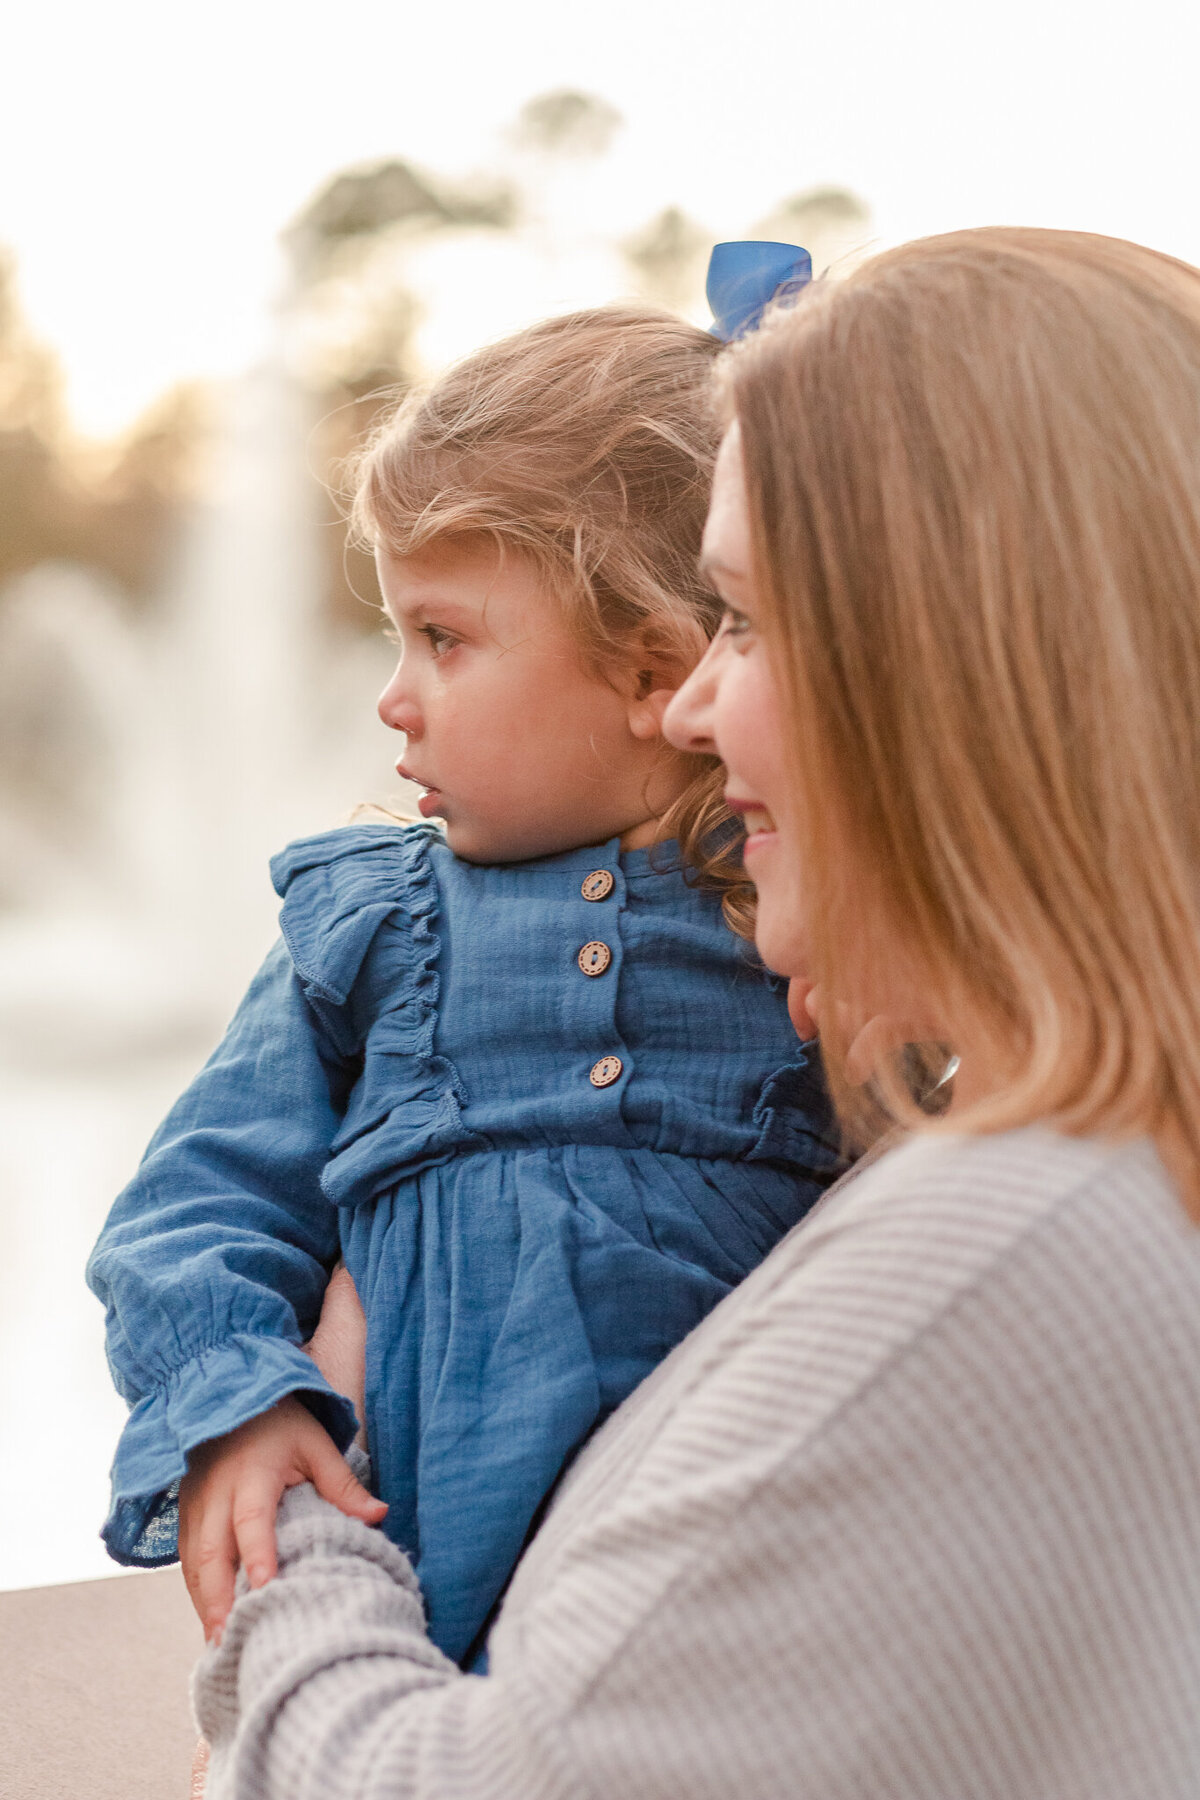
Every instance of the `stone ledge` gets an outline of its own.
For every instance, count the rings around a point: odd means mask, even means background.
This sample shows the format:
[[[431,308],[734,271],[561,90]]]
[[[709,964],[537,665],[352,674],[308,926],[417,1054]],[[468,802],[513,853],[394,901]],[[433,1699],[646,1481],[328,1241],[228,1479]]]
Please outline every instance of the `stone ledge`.
[[[6,1800],[187,1800],[195,1736],[188,1695],[189,1673],[202,1648],[202,1636],[177,1567],[168,1570],[68,1585],[0,1593],[0,1788]]]

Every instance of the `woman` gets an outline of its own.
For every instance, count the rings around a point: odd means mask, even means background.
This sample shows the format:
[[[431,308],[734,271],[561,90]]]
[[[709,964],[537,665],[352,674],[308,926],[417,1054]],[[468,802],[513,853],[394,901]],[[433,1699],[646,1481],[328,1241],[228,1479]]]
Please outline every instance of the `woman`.
[[[196,1680],[217,1800],[722,1796],[893,1800],[1186,1800],[1200,1785],[1200,1184],[1200,274],[1132,245],[1068,234],[986,230],[906,246],[778,317],[729,360],[728,425],[705,544],[729,612],[724,633],[671,709],[674,741],[724,756],[758,895],[758,945],[769,964],[815,987],[831,1079],[851,1131],[866,1120],[865,1092],[903,1116],[912,1134],[831,1195],[635,1394],[577,1460],[519,1569],[491,1639],[489,1677],[464,1677],[427,1644],[412,1575],[383,1539],[297,1487],[283,1503],[280,1578],[241,1602]],[[948,1117],[913,1116],[886,1046],[914,1036],[942,1042],[962,1060]]]

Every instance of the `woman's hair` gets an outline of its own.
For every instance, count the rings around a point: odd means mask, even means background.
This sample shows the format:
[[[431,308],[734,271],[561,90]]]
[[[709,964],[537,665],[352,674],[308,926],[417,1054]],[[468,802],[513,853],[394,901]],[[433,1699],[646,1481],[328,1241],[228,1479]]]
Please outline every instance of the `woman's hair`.
[[[967,1123],[987,1131],[1047,1118],[1069,1133],[1152,1134],[1200,1217],[1200,272],[1131,243],[1066,232],[989,228],[920,241],[883,255],[774,319],[730,360],[725,399],[740,425],[756,568],[784,694],[816,978],[824,984],[829,1063],[840,1109],[854,1119],[834,1001],[863,1004],[890,954],[919,971],[936,1017],[974,1019],[1020,1056],[1002,1095],[973,1107]]]
[[[672,667],[679,677],[695,664],[719,623],[721,604],[697,568],[719,428],[712,392],[712,366],[722,345],[710,335],[665,312],[614,306],[555,317],[477,352],[401,404],[364,449],[356,469],[353,521],[361,538],[397,557],[414,554],[437,540],[485,538],[528,559],[562,604],[585,661],[599,673]],[[739,865],[739,835],[721,797],[722,772],[713,758],[696,758],[697,774],[663,823],[702,882],[721,891],[729,923],[746,932],[752,917],[752,892]]]

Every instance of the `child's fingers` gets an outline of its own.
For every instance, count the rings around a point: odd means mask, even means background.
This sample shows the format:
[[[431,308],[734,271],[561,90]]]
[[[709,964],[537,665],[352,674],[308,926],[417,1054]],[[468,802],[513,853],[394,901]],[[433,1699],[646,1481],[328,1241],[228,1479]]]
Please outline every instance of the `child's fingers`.
[[[310,1478],[319,1494],[349,1516],[356,1517],[370,1524],[378,1524],[388,1509],[386,1504],[372,1496],[354,1476],[349,1467],[330,1439],[326,1438],[325,1443],[314,1447],[310,1459]]]
[[[194,1754],[191,1775],[190,1800],[204,1800],[206,1784],[206,1777],[210,1759],[209,1747],[205,1738],[200,1738],[197,1742]]]
[[[284,1484],[273,1470],[266,1469],[246,1474],[239,1483],[233,1502],[232,1523],[238,1554],[251,1588],[258,1588],[274,1577],[277,1571],[276,1537],[275,1533],[277,1510]]]
[[[237,1547],[229,1507],[210,1510],[190,1535],[185,1549],[180,1545],[185,1581],[208,1642],[217,1640],[233,1603],[237,1565]]]

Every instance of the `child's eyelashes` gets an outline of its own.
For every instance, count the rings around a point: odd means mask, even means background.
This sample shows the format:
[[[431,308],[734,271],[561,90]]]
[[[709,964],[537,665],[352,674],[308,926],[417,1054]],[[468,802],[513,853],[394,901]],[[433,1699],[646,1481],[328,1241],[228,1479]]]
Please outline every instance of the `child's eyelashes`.
[[[420,635],[426,639],[435,657],[443,654],[460,640],[432,623],[428,623],[420,627]]]
[[[435,657],[442,655],[449,649],[454,647],[460,640],[439,626],[428,623],[416,628],[416,635],[426,641]],[[406,642],[401,634],[391,625],[383,627],[383,638],[403,654]]]

